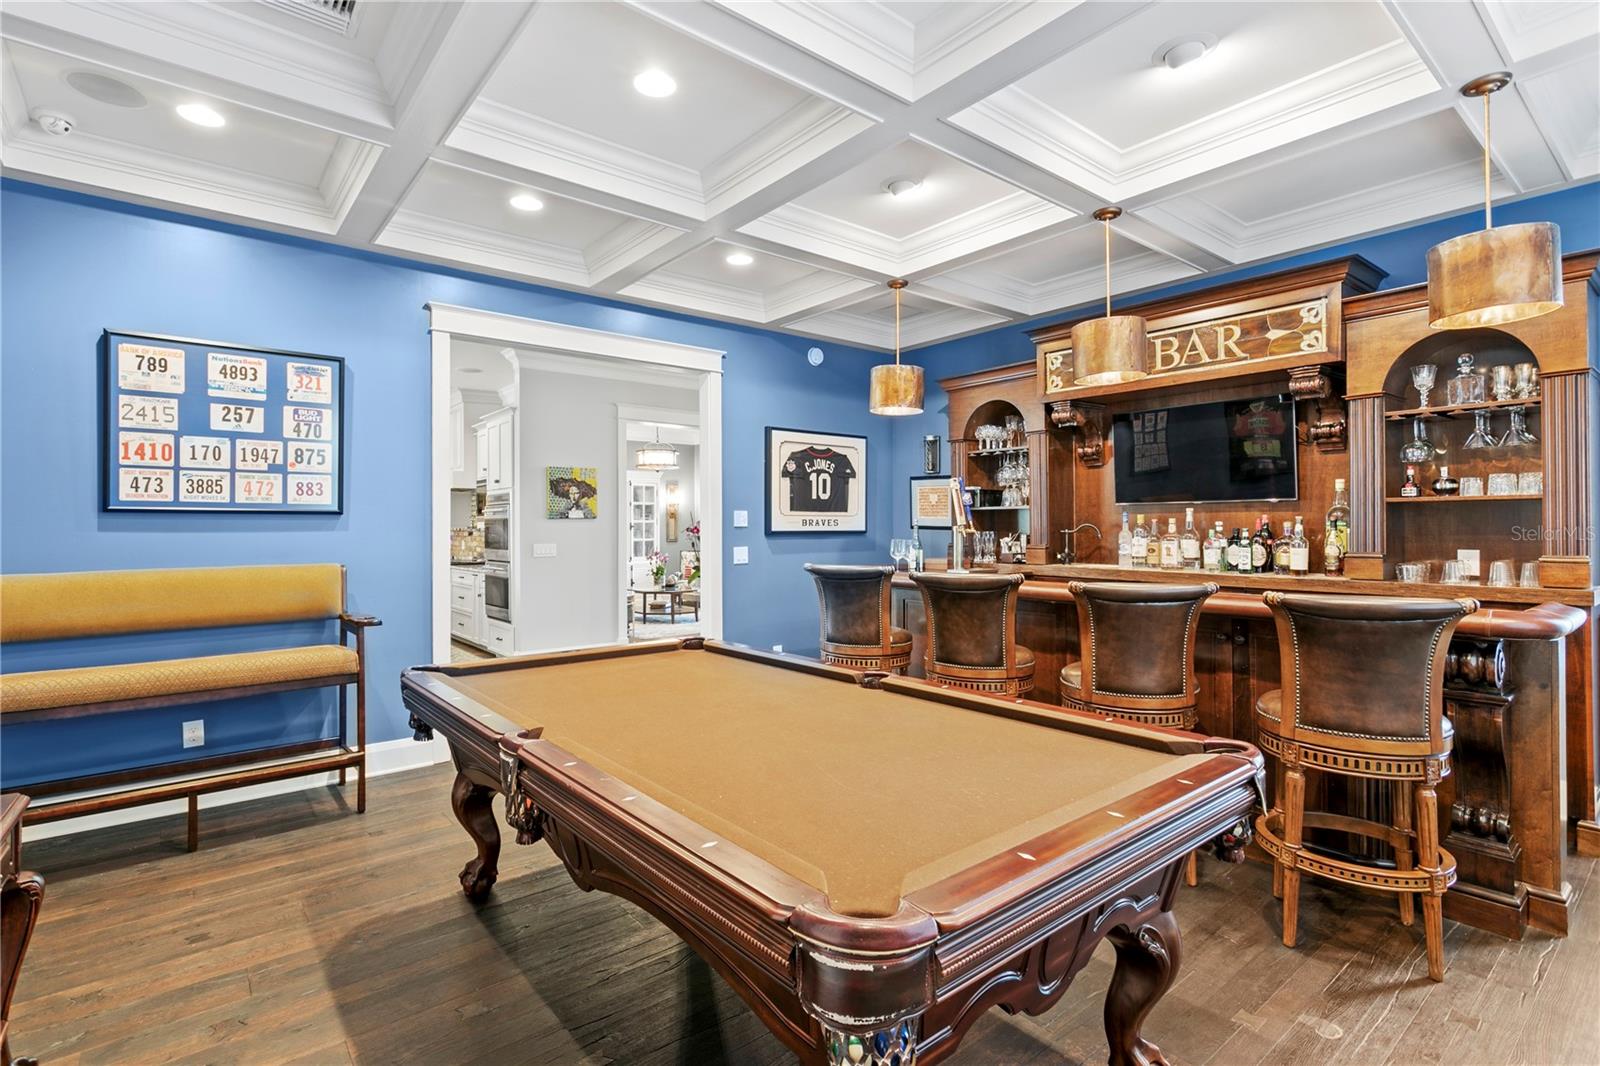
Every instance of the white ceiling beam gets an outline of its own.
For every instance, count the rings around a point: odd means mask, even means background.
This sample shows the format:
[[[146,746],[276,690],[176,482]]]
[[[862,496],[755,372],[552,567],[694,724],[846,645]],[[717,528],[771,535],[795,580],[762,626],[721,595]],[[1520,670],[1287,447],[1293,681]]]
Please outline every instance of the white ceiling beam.
[[[456,4],[441,17],[449,20],[434,37],[432,52],[419,59],[419,70],[408,87],[408,103],[398,117],[396,135],[373,168],[339,230],[342,239],[371,241],[377,238],[433,154],[479,94],[511,44],[520,33],[535,5],[525,0],[506,0],[502,2]]]

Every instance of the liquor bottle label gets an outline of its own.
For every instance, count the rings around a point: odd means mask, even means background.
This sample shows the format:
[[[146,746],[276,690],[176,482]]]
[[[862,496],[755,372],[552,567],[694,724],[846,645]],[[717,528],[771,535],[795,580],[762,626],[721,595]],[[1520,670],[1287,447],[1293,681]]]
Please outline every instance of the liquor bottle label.
[[[1306,572],[1309,568],[1309,548],[1296,546],[1291,549],[1289,566],[1292,572]]]

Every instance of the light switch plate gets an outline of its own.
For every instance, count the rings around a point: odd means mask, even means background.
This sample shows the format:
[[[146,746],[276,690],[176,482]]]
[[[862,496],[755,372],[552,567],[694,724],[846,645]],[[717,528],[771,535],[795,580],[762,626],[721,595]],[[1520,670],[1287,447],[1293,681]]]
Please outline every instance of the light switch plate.
[[[744,528],[748,527],[748,510],[733,510],[733,527],[738,528]]]
[[[537,543],[533,545],[533,553],[534,557],[555,557],[557,554],[557,545],[553,543]]]
[[[1476,578],[1481,576],[1481,551],[1477,549],[1458,549],[1457,554],[1458,560],[1465,564],[1466,576]]]
[[[749,560],[748,546],[733,546],[732,561],[734,565],[741,565],[748,564]]]

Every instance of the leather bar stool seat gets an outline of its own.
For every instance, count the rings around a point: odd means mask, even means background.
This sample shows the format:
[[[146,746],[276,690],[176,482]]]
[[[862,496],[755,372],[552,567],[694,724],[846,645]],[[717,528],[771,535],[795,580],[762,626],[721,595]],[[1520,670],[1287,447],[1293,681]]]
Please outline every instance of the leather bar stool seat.
[[[910,575],[922,594],[928,634],[923,662],[927,679],[943,685],[1020,698],[1034,688],[1035,656],[1032,650],[1015,642],[1019,591],[1023,575],[919,573]]]
[[[818,592],[821,623],[820,657],[823,662],[859,671],[904,672],[911,661],[913,638],[909,631],[891,624],[892,599],[891,584],[896,569],[891,566],[856,566],[807,564],[805,568],[813,576]]]
[[[1454,729],[1443,711],[1443,677],[1450,640],[1460,620],[1477,609],[1476,601],[1356,596],[1321,596],[1268,592],[1264,598],[1274,613],[1285,687],[1262,695],[1256,703],[1257,744],[1277,763],[1273,806],[1257,819],[1256,840],[1274,860],[1274,893],[1283,899],[1282,942],[1292,948],[1296,942],[1299,883],[1303,874],[1396,894],[1403,925],[1414,923],[1414,897],[1421,896],[1429,977],[1438,982],[1444,975],[1442,896],[1456,880],[1456,860],[1439,843],[1437,784],[1449,774]],[[1307,770],[1388,784],[1394,824],[1304,808]],[[1393,863],[1370,861],[1306,841],[1305,829],[1321,829],[1381,842],[1393,851]]]
[[[1067,664],[1058,675],[1061,704],[1147,725],[1193,730],[1197,722],[1198,685],[1195,667],[1195,645],[1198,619],[1202,605],[1219,587],[1213,583],[1177,584],[1072,581],[1068,584],[1077,612],[1081,660]]]

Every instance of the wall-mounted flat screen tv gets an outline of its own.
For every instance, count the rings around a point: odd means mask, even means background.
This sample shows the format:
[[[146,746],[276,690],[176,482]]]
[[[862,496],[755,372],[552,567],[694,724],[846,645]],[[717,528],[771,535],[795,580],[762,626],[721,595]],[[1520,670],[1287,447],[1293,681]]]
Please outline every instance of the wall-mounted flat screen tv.
[[[1271,394],[1249,399],[1198,404],[1114,415],[1112,425],[1116,501],[1120,504],[1189,503],[1296,499],[1297,491],[1295,402],[1285,395]]]

